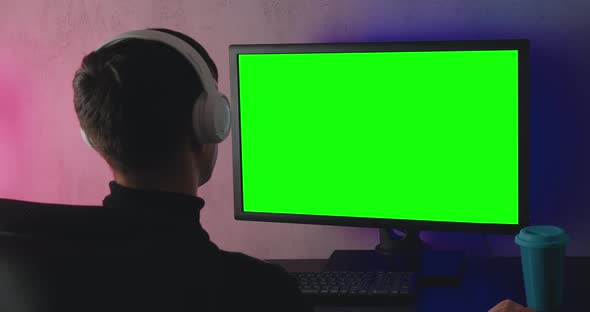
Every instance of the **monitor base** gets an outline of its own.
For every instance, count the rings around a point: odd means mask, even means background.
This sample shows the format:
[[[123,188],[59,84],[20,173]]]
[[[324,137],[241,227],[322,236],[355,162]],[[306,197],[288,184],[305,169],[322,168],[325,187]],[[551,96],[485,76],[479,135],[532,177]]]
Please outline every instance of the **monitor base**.
[[[384,255],[410,255],[418,253],[420,249],[421,249],[425,246],[419,235],[419,231],[413,230],[403,230],[399,229],[379,228],[379,235],[380,243],[375,248],[375,250]],[[404,234],[402,236],[398,233]]]

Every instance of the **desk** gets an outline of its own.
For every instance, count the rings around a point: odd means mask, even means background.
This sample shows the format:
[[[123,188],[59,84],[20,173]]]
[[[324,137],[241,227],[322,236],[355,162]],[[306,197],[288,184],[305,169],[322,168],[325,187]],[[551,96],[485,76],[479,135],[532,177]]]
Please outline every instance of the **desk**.
[[[486,312],[493,306],[503,299],[510,299],[522,303],[526,302],[523,282],[520,258],[516,257],[490,258],[484,257],[466,257],[465,275],[461,284],[457,287],[420,288],[417,293],[417,301],[413,306],[402,308],[391,308],[387,311],[417,311]],[[566,269],[563,312],[590,311],[590,286],[590,257],[567,257],[566,262]],[[267,260],[280,265],[290,272],[307,271],[320,271],[327,264],[327,259],[302,259],[280,260]],[[330,309],[324,311],[357,311],[353,309]]]

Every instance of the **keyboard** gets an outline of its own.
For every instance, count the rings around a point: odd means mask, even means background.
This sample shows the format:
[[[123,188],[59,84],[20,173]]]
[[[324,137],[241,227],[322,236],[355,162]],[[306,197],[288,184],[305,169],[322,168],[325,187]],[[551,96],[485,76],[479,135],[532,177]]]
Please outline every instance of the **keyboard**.
[[[396,304],[401,304],[411,302],[415,297],[415,274],[411,272],[363,272],[341,271],[328,271],[324,272],[294,272],[289,274],[297,280],[300,289],[306,300],[313,304],[322,305],[320,304],[367,305]]]

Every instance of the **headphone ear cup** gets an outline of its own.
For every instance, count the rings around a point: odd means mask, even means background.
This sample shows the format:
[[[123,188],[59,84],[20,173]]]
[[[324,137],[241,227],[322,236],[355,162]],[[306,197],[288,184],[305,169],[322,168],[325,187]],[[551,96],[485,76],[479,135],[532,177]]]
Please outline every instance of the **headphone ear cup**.
[[[228,136],[231,124],[230,119],[230,106],[227,97],[221,93],[211,95],[203,92],[196,102],[193,108],[193,131],[198,142],[202,144],[213,143],[220,143]]]
[[[207,102],[205,93],[203,92],[197,99],[193,107],[193,113],[192,120],[193,130],[197,143],[202,144],[207,143],[207,136],[206,131],[207,127],[205,124],[206,120],[203,120],[205,115],[205,106]]]
[[[224,94],[220,93],[217,98],[218,100],[214,108],[214,112],[215,132],[215,138],[220,142],[226,139],[229,134],[230,129],[231,125],[231,110],[229,100]]]

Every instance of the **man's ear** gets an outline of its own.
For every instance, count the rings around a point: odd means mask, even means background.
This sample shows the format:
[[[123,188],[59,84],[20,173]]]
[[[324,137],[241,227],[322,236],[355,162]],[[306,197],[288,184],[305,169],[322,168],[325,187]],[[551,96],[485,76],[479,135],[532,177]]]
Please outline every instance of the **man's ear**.
[[[201,157],[205,154],[206,150],[206,146],[202,144],[195,144],[197,145],[192,145],[191,148],[192,151],[195,155],[196,156],[200,158]]]
[[[216,165],[218,148],[216,144],[203,144],[200,154],[196,155],[197,159],[197,163],[199,172],[199,186],[204,184],[209,181],[213,173],[214,169]]]
[[[194,135],[190,135],[188,138],[189,143],[188,141],[190,147],[192,151],[199,155],[203,153],[205,148],[205,146],[197,141]]]

